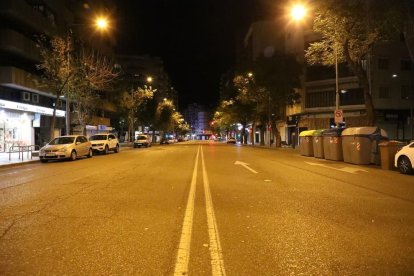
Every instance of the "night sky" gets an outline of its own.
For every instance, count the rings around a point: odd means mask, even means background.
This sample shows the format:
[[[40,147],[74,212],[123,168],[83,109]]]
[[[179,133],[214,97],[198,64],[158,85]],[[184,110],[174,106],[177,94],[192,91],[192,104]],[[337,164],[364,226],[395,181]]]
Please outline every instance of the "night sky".
[[[220,75],[235,64],[236,41],[244,36],[250,23],[255,20],[272,18],[275,1],[261,0],[157,0],[115,1],[118,7],[117,24],[117,52],[121,54],[129,54],[138,55],[147,54],[161,57],[164,61],[166,71],[170,75],[173,85],[178,92],[180,108],[185,108],[187,104],[195,102],[209,106],[214,106],[218,101]]]

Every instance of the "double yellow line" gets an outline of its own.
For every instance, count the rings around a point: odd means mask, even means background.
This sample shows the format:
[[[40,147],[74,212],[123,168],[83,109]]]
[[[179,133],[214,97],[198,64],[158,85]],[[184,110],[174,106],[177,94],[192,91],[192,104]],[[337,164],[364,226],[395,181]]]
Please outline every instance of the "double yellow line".
[[[177,258],[174,273],[177,276],[188,275],[188,266],[190,258],[191,241],[194,213],[194,204],[196,193],[197,173],[200,154],[201,155],[201,159],[204,190],[205,196],[205,203],[207,218],[207,222],[209,237],[210,259],[212,270],[212,275],[217,276],[226,275],[223,260],[217,224],[214,211],[207,172],[205,164],[202,146],[200,145],[197,150],[189,194],[182,228],[180,241],[177,254]]]

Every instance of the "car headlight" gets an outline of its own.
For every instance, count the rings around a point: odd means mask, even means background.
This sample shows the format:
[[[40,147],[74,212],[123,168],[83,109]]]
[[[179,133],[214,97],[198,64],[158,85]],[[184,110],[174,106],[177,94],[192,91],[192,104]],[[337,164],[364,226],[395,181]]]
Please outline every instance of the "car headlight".
[[[61,152],[67,152],[67,147],[63,147],[58,150]]]

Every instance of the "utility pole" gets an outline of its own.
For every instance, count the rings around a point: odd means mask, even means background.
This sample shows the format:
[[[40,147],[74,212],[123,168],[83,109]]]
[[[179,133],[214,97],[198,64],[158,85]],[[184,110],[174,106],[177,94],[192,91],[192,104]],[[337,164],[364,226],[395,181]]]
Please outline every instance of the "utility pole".
[[[66,126],[65,131],[66,135],[70,135],[70,109],[69,92],[68,90],[65,96],[66,100],[65,109],[66,109],[65,126]],[[66,48],[67,54],[67,78],[69,79],[71,74],[70,62],[70,48],[71,50],[70,40],[72,36],[72,31],[70,28],[69,33],[71,33],[67,35],[67,50]],[[69,85],[68,87],[70,87],[70,82],[69,80]]]

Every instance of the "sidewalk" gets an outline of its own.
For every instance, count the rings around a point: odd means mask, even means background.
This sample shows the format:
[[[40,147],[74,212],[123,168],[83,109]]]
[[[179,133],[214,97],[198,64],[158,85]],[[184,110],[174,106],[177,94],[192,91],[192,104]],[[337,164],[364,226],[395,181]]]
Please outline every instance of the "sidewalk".
[[[31,156],[31,154],[26,152],[24,152],[22,157],[22,153],[20,153],[20,157],[18,152],[11,153],[11,154],[3,152],[0,152],[0,168],[8,167],[13,166],[17,166],[32,163],[39,162],[39,157],[37,156]],[[132,148],[132,143],[120,143],[121,149],[130,148]]]
[[[37,156],[30,157],[30,152],[28,156],[27,152],[24,152],[22,157],[22,153],[20,153],[20,157],[18,152],[14,152],[9,155],[9,153],[0,152],[0,167],[4,167],[13,166],[31,163],[35,162],[39,162],[39,158]]]

